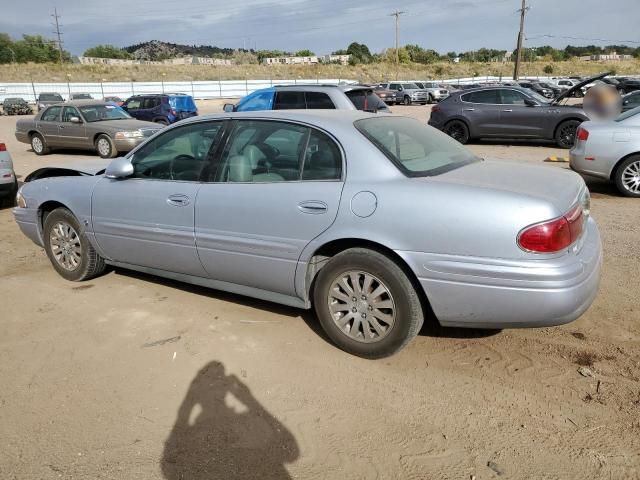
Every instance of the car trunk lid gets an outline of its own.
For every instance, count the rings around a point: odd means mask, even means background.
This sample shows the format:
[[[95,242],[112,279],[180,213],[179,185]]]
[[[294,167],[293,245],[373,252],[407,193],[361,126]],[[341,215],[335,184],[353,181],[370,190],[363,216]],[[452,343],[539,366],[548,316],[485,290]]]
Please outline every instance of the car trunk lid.
[[[551,104],[558,104],[562,100],[571,96],[575,92],[587,85],[595,81],[603,78],[611,74],[613,72],[606,72],[583,80],[567,90],[562,93],[551,102]]]

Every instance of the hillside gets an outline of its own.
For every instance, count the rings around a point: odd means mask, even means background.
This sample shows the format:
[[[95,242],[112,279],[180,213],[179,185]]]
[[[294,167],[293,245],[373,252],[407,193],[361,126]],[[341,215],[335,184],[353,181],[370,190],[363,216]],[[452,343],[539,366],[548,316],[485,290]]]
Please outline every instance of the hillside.
[[[126,47],[122,49],[133,55],[135,59],[156,61],[175,57],[186,56],[227,57],[233,53],[233,49],[227,48],[221,48],[213,46],[197,45],[186,45],[163,42],[156,40],[146,42]]]

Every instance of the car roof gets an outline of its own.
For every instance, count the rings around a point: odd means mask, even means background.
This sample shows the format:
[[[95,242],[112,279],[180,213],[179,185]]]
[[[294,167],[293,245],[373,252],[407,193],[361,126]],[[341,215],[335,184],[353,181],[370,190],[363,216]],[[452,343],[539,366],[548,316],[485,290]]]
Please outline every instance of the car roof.
[[[517,86],[505,85],[493,85],[494,86],[468,88],[470,89],[453,92],[451,96],[457,95],[459,96],[473,92],[497,89],[507,89],[516,90],[528,95],[531,93],[528,89]]]
[[[311,89],[317,91],[332,91],[339,90],[343,91],[364,90],[372,90],[374,87],[358,84],[296,84],[294,85],[277,85],[263,89],[261,89],[262,91],[275,90],[284,90],[303,91]]]
[[[114,106],[110,104],[110,103],[99,100],[93,99],[83,99],[79,100],[72,100],[64,103],[65,106],[89,106],[94,105],[98,106],[101,105],[105,105]]]

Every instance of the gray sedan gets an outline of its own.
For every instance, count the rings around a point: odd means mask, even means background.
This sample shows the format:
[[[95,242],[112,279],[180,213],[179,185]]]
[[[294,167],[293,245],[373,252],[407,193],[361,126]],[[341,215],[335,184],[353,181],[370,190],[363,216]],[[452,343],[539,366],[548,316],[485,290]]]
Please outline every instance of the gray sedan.
[[[577,134],[577,141],[570,153],[570,165],[573,170],[586,175],[600,178],[611,181],[623,195],[640,198],[640,107],[624,113],[612,121],[584,122],[580,127]]]
[[[114,158],[121,152],[127,153],[161,128],[158,124],[134,119],[122,109],[110,103],[91,100],[79,100],[47,107],[32,119],[17,121],[15,135],[18,141],[29,144],[37,155],[48,154],[53,148],[94,149],[102,158]]]
[[[580,175],[551,167],[484,161],[445,135],[413,119],[353,111],[289,110],[222,114],[193,118],[164,129],[125,157],[94,167],[94,176],[82,171],[63,178],[59,169],[35,171],[19,191],[14,216],[25,235],[44,248],[55,270],[67,280],[80,281],[100,275],[108,264],[306,309],[313,307],[328,336],[343,350],[368,358],[384,357],[398,351],[417,334],[431,311],[444,326],[499,328],[558,325],[577,319],[589,306],[598,292],[602,249],[597,226],[589,214],[589,194]]]

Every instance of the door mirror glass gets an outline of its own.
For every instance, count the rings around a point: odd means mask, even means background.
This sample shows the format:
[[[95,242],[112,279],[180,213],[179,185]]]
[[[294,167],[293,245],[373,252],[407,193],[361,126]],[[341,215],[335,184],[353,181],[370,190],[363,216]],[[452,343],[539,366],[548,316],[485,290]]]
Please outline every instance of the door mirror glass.
[[[234,104],[226,103],[223,107],[223,111],[229,113],[234,112],[236,107],[235,106]]]
[[[106,169],[105,174],[106,178],[116,179],[120,179],[125,178],[131,176],[134,172],[134,168],[129,158],[119,157],[112,161]]]
[[[78,124],[82,123],[82,120],[79,118],[81,117],[73,116],[69,118],[69,121],[72,123]]]
[[[525,105],[526,105],[530,107],[537,106],[537,102],[534,101],[534,100],[527,98],[526,97],[524,101]]]

